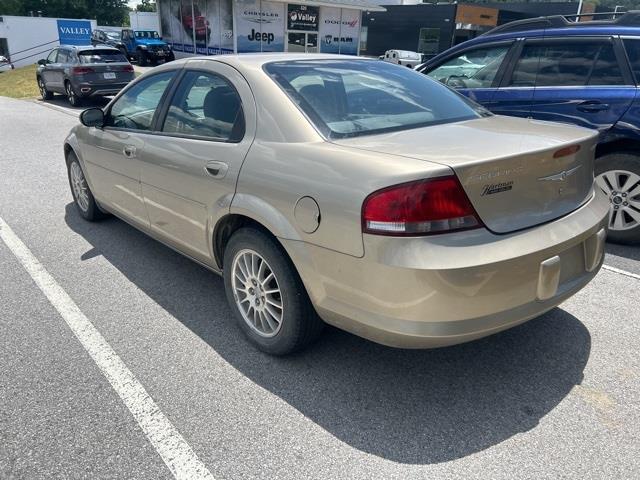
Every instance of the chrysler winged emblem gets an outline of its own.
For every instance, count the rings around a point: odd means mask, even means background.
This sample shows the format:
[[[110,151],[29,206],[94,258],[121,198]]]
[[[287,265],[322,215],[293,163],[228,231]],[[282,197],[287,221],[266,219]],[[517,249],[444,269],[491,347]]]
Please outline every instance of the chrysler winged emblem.
[[[577,172],[577,170],[581,168],[581,164],[571,169],[547,176],[538,178],[538,181],[564,181],[570,176]]]

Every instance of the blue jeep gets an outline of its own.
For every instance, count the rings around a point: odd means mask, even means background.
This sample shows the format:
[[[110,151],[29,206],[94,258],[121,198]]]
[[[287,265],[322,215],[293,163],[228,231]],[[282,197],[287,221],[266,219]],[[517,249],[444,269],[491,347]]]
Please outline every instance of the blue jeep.
[[[640,243],[640,97],[638,87],[640,83],[640,11],[632,11],[607,20],[585,21],[569,21],[567,17],[555,16],[521,20],[500,26],[483,35],[445,51],[416,69],[468,96],[495,113],[500,114],[571,123],[598,130],[602,133],[596,152],[596,183],[610,198],[611,206],[609,239],[616,243]]]
[[[125,54],[131,59],[135,59],[140,66],[145,66],[149,63],[156,64],[160,59],[166,62],[175,60],[174,53],[169,45],[161,39],[160,35],[155,31],[123,29],[121,36],[121,44],[125,50]]]

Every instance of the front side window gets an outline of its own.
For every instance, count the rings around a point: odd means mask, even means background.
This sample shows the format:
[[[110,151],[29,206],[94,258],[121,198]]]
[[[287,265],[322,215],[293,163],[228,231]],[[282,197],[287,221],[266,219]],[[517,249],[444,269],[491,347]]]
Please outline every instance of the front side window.
[[[466,51],[460,55],[450,59],[433,70],[427,73],[427,75],[447,85],[457,88],[490,88],[493,84],[494,80],[503,61],[510,47],[509,45],[498,46],[482,48]]]
[[[340,138],[414,128],[476,118],[489,113],[472,102],[417,72],[385,62],[366,60],[319,60],[315,61],[290,61],[269,63],[263,68],[281,87],[325,136],[331,138]]]
[[[509,86],[523,87],[610,85],[624,85],[625,83],[611,43],[595,42],[554,42],[540,44],[529,44],[524,46],[520,57],[516,63]]]
[[[154,75],[143,80],[134,85],[130,88],[120,97],[116,101],[111,108],[106,120],[105,125],[117,128],[121,128],[139,130],[150,130],[154,115],[156,110],[159,105],[164,93],[175,73],[175,70]]]
[[[47,59],[47,63],[56,63],[56,59],[58,54],[58,49],[54,49],[48,56]]]
[[[163,132],[184,135],[205,137],[221,141],[240,141],[244,134],[244,119],[240,97],[235,89],[228,81],[217,75],[196,71],[189,71],[183,77],[172,99],[162,130]]]

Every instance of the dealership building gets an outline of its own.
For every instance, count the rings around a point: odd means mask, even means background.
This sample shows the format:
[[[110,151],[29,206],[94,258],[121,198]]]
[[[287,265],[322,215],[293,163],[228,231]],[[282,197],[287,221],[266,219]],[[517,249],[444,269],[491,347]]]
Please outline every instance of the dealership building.
[[[264,0],[157,0],[162,38],[171,45],[175,51],[189,54],[212,55],[227,53],[277,52],[336,53],[358,55],[362,31],[362,12],[381,12],[385,9],[368,0],[326,0],[291,3],[282,1]]]

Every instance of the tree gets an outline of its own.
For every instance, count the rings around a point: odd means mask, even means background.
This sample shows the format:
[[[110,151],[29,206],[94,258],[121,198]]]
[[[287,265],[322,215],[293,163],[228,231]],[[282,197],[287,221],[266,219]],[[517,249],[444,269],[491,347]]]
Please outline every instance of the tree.
[[[32,14],[46,17],[79,18],[95,19],[99,25],[121,26],[128,17],[128,11],[127,0],[0,0],[0,14],[28,16]]]
[[[137,4],[136,11],[141,12],[156,12],[156,2],[151,0],[141,0],[141,3]]]

